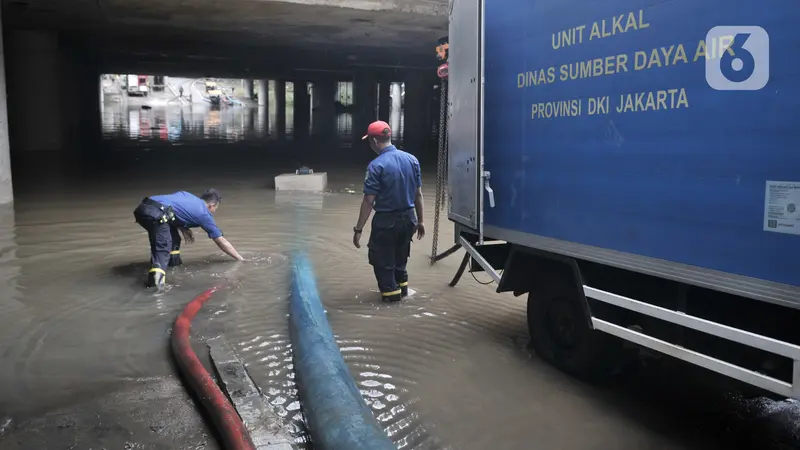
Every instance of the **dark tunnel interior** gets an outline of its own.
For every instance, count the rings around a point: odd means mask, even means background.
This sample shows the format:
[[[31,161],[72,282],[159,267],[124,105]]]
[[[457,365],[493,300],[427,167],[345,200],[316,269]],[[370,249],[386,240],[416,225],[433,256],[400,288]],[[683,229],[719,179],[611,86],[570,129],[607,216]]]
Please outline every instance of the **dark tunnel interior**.
[[[154,162],[170,173],[205,170],[211,161],[216,170],[254,170],[259,164],[294,170],[294,166],[365,165],[372,156],[359,135],[371,121],[380,118],[397,126],[395,142],[425,161],[434,162],[439,105],[434,48],[437,38],[446,32],[446,18],[435,5],[419,12],[354,10],[335,6],[270,2],[234,2],[223,8],[217,2],[199,1],[190,8],[153,2],[89,1],[3,1],[3,35],[10,151],[15,190],[22,194],[32,185],[38,189],[57,180],[67,183],[149,171]],[[177,83],[162,82],[168,80],[233,79],[241,89],[230,92],[237,102],[219,106],[203,101],[176,101]],[[128,73],[149,76],[149,97],[129,96],[122,85]],[[272,102],[255,97],[263,81],[270,89]],[[392,85],[401,92],[402,101],[392,109]],[[134,115],[140,116],[137,134],[129,132]],[[288,96],[275,92],[288,87]]]

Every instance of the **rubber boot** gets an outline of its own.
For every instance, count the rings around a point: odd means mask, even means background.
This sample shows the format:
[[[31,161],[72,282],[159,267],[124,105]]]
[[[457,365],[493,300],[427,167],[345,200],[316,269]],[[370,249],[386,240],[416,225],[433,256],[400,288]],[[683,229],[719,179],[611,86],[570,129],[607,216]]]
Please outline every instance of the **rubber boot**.
[[[401,290],[399,289],[396,291],[394,291],[390,293],[382,293],[382,298],[384,302],[397,302],[401,300],[402,298]]]
[[[165,273],[162,269],[158,268],[152,268],[148,274],[148,278],[147,282],[146,287],[156,287],[160,291],[164,289],[165,285],[165,280],[166,278]]]
[[[181,251],[177,249],[170,252],[170,259],[168,265],[170,267],[174,267],[182,265],[182,260],[180,252]]]
[[[408,282],[406,281],[407,282],[399,283],[398,284],[401,290],[401,297],[404,298],[408,296]]]

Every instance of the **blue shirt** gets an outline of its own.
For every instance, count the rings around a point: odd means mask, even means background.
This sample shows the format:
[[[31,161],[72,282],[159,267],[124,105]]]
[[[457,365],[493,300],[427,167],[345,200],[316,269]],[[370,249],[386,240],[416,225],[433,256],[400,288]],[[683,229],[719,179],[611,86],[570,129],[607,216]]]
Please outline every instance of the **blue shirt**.
[[[166,195],[152,196],[149,198],[164,205],[172,207],[177,218],[185,227],[189,228],[200,227],[207,233],[209,238],[215,239],[223,235],[222,231],[218,228],[204,200],[190,193],[184,191],[180,191],[175,193]]]
[[[374,207],[375,212],[386,212],[406,210],[415,207],[416,189],[422,186],[420,164],[416,157],[393,146],[389,146],[382,151],[368,166],[364,184],[364,194],[376,196]]]

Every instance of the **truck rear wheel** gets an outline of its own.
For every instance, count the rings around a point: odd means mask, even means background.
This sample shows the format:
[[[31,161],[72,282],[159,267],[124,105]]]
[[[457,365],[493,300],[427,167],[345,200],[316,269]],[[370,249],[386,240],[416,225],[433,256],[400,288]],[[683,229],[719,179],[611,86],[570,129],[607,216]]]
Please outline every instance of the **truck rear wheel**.
[[[539,356],[563,371],[579,377],[595,379],[607,378],[616,374],[621,370],[625,357],[622,341],[592,329],[589,324],[581,298],[577,294],[575,287],[565,283],[551,282],[546,286],[528,294],[527,317],[532,347]]]

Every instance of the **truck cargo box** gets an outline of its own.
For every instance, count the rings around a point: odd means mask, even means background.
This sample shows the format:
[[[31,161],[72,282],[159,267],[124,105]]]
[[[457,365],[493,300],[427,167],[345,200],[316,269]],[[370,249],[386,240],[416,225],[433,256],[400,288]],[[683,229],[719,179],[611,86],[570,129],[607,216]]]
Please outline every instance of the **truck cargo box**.
[[[483,48],[484,91],[475,98],[483,97],[483,169],[490,173],[494,208],[480,186],[472,192],[483,192],[483,231],[487,236],[631,268],[644,267],[651,273],[767,300],[800,303],[800,64],[795,54],[800,47],[800,5],[794,0],[693,1],[491,0],[476,18],[484,23]],[[451,105],[451,178],[457,183],[466,158],[481,154],[453,137],[469,97]],[[454,72],[465,69],[464,51],[451,47],[451,89],[467,81]],[[475,226],[476,220],[459,220],[468,216],[463,196],[452,204],[451,219]]]

